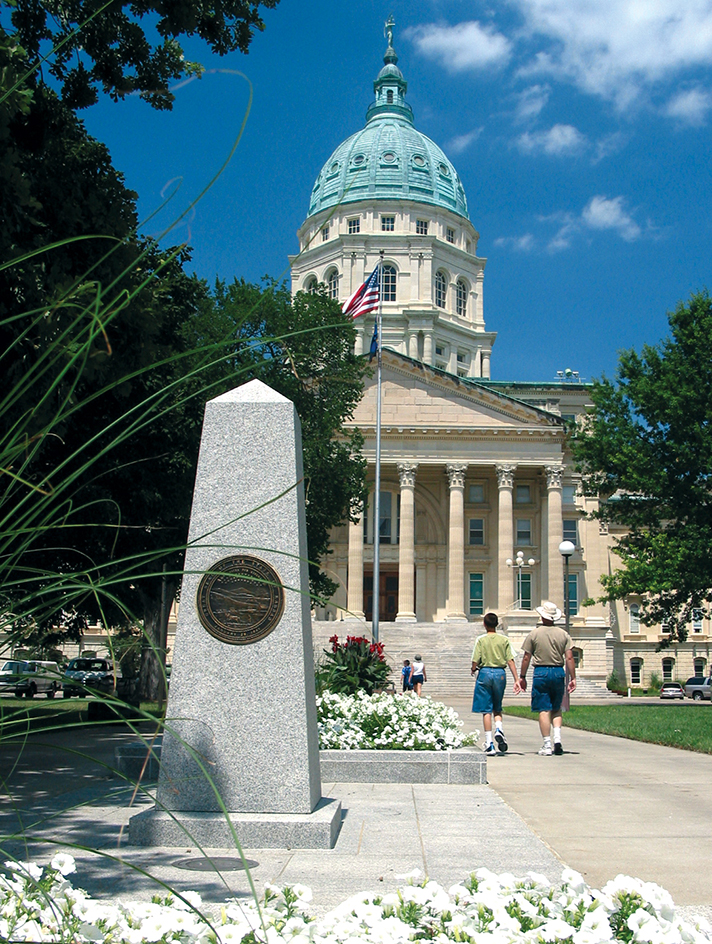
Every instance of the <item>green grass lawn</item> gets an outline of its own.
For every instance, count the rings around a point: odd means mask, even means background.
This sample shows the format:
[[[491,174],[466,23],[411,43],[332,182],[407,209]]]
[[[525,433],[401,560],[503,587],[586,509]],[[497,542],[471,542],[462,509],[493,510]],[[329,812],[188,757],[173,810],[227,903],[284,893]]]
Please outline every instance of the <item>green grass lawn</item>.
[[[42,729],[65,728],[71,726],[81,726],[93,724],[121,724],[125,722],[117,719],[98,721],[90,721],[88,717],[88,706],[93,699],[78,698],[64,699],[60,696],[50,700],[39,696],[29,701],[12,697],[0,698],[0,738],[15,738]],[[158,712],[156,703],[143,702],[140,709],[157,718]]]
[[[705,753],[712,753],[712,706],[672,705],[624,705],[616,704],[601,706],[574,705],[563,716],[563,726]],[[533,719],[539,717],[524,706],[504,707],[504,714]]]

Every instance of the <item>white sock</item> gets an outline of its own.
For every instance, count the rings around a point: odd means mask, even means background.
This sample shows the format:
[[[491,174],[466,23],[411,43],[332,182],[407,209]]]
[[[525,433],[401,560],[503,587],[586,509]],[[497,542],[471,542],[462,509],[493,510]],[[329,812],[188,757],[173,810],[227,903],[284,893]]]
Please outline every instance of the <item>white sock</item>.
[[[485,734],[485,744],[486,746],[492,743],[493,743],[493,736],[491,731],[486,731]]]
[[[552,737],[548,736],[543,738],[543,740],[544,746],[551,746],[551,738]]]
[[[502,733],[503,735],[503,728],[502,723],[497,723],[496,726],[496,732]]]
[[[553,727],[553,737],[554,743],[561,743],[561,727]]]

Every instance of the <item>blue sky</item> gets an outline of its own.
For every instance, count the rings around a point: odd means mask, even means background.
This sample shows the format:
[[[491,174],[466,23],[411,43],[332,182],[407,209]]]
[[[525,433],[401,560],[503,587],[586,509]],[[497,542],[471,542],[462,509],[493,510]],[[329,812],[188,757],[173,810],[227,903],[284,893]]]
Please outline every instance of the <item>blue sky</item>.
[[[250,83],[254,95],[245,130],[226,169],[169,238],[191,242],[195,272],[208,280],[288,275],[287,254],[297,251],[296,230],[304,219],[313,182],[326,159],[342,140],[361,127],[385,48],[383,22],[392,11],[396,21],[395,43],[417,127],[443,148],[458,169],[467,193],[471,220],[480,234],[479,255],[487,257],[484,294],[486,327],[499,333],[492,355],[492,377],[510,380],[549,380],[568,366],[587,379],[614,374],[619,349],[660,341],[667,329],[666,312],[692,292],[709,286],[711,233],[712,0],[434,0],[341,3],[330,0],[285,0],[264,14],[266,30],[254,38],[249,54],[211,59],[201,44],[185,44],[186,57],[204,63],[206,76],[178,89],[172,113],[156,113],[136,98],[120,104],[104,101],[82,114],[91,133],[109,144],[115,164],[138,194],[141,216],[149,217],[173,191],[170,203],[143,227],[157,235],[202,191],[232,151],[248,106]]]

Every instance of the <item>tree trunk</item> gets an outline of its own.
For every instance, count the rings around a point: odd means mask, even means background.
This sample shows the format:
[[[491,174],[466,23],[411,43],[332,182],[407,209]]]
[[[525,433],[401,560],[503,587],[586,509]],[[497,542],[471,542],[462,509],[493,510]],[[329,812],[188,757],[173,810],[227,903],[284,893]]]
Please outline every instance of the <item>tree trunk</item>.
[[[164,579],[162,587],[162,581],[156,581],[149,592],[142,593],[143,603],[143,616],[144,636],[139,677],[139,690],[142,699],[149,701],[161,701],[165,696],[165,671],[168,621],[171,603],[175,597],[177,585],[174,579]]]

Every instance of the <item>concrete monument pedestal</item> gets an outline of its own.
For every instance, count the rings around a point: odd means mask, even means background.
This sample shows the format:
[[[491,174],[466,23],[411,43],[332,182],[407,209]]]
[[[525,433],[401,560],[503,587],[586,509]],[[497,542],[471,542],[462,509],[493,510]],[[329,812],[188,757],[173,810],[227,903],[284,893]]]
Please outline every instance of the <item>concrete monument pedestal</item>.
[[[206,407],[193,503],[155,808],[138,814],[130,820],[129,842],[142,845],[183,845],[187,842],[216,847],[235,845],[226,810],[240,844],[261,847],[329,848],[334,845],[341,818],[341,802],[322,799],[314,684],[300,424],[293,403],[256,379],[209,402]]]

